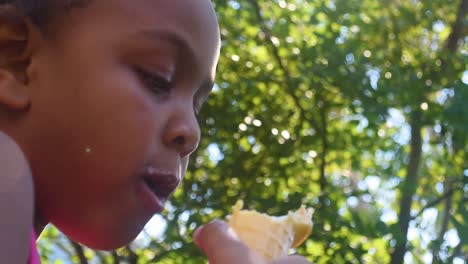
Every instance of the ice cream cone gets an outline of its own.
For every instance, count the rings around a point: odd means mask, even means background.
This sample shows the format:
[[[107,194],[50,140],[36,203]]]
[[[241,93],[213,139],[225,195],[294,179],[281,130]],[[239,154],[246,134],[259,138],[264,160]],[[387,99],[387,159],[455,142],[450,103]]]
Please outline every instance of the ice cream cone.
[[[273,260],[288,255],[289,249],[300,245],[310,235],[312,228],[312,219],[313,209],[309,208],[307,209],[303,206],[295,212],[289,212],[289,214],[284,216],[276,217],[250,210],[242,210],[243,205],[243,201],[238,201],[233,208],[233,212],[229,219],[229,225],[243,242],[247,244],[251,249],[268,260]]]

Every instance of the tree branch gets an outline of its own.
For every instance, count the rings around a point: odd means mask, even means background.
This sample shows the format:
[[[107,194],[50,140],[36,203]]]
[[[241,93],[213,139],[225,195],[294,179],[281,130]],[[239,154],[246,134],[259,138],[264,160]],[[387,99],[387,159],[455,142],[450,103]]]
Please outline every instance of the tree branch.
[[[447,260],[447,263],[453,263],[454,258],[458,256],[461,252],[461,251],[463,244],[461,241],[455,248],[452,254],[452,256],[451,254]]]
[[[432,201],[425,206],[417,213],[413,216],[412,215],[411,220],[413,220],[420,216],[424,211],[439,204],[441,202],[450,197],[457,188],[453,188],[455,189],[451,189],[438,198]]]
[[[445,202],[445,206],[443,211],[443,215],[441,227],[438,234],[437,238],[434,242],[433,240],[432,255],[432,264],[441,263],[441,259],[439,254],[440,250],[440,247],[442,243],[444,238],[444,234],[446,233],[448,227],[450,216],[450,212],[452,208],[452,200],[454,189],[450,189],[446,194],[441,197],[442,198],[446,196],[447,194],[447,198]],[[444,183],[445,187],[447,187],[447,189],[450,182],[450,181],[446,179]],[[442,201],[444,199],[437,199],[435,202],[438,200]],[[434,205],[436,204],[438,203],[434,203]]]
[[[113,261],[113,264],[120,264],[120,257],[116,251],[115,250],[111,252],[112,257]]]
[[[411,201],[416,189],[418,167],[421,154],[421,124],[418,126],[413,126],[421,122],[413,119],[411,126],[412,131],[411,134],[411,141],[410,160],[407,169],[407,176],[402,189],[402,197],[400,203],[399,223],[401,231],[401,237],[397,240],[397,244],[394,251],[391,256],[391,264],[399,264],[403,263],[404,255],[406,251],[407,235],[409,222],[415,217],[410,217]],[[463,23],[464,17],[468,10],[468,0],[461,0],[457,15],[457,18],[455,22],[452,26],[452,31],[448,38],[446,48],[453,53],[456,51],[459,39],[463,36]],[[419,119],[421,119],[421,114],[419,110],[415,110],[415,114],[419,112]],[[418,130],[419,135],[413,132],[414,131]]]
[[[71,244],[73,247],[78,257],[80,262],[78,263],[83,264],[88,264],[87,258],[86,257],[84,253],[84,250],[82,246],[76,242],[70,239]]]
[[[446,47],[449,51],[453,53],[457,50],[458,46],[458,41],[463,38],[464,32],[464,18],[466,14],[468,11],[468,0],[462,0],[458,9],[457,17],[453,25],[452,26],[452,30],[447,40]]]
[[[299,109],[300,119],[305,120],[315,129],[317,134],[322,140],[322,148],[320,169],[319,184],[321,189],[322,197],[324,196],[327,186],[327,182],[325,172],[326,164],[326,158],[328,150],[328,143],[326,131],[326,113],[325,106],[321,108],[320,115],[321,113],[321,122],[322,126],[319,125],[319,122],[310,116],[306,116],[307,111],[303,107],[300,102],[300,98],[295,94],[295,90],[291,89],[294,85],[290,72],[280,55],[279,49],[278,48],[273,41],[273,35],[271,31],[267,26],[261,12],[261,8],[256,0],[248,0],[253,7],[258,21],[265,35],[274,57],[284,76],[284,84],[288,91],[296,107]]]
[[[285,87],[289,90],[289,94],[293,100],[295,105],[299,110],[299,112],[303,120],[307,120],[320,136],[323,132],[321,128],[316,120],[310,117],[306,118],[305,115],[306,111],[300,103],[300,99],[294,92],[291,88],[293,85],[292,78],[289,70],[286,66],[283,60],[280,55],[278,48],[274,43],[272,39],[273,36],[271,31],[266,25],[263,17],[261,13],[261,8],[256,0],[248,0],[253,7],[258,21],[260,25],[263,32],[264,32],[269,45],[272,51],[272,54],[279,67],[283,73],[284,77]]]
[[[410,151],[409,162],[406,169],[406,177],[401,189],[402,195],[400,202],[400,210],[398,220],[400,228],[401,236],[398,237],[395,249],[391,256],[391,264],[399,264],[403,263],[404,258],[407,248],[406,248],[409,223],[411,220],[410,212],[411,210],[412,200],[417,188],[419,166],[422,150],[422,135],[421,130],[422,126],[421,119],[422,115],[421,110],[417,109],[413,111],[410,121],[411,132]]]
[[[128,258],[128,263],[131,264],[137,264],[138,262],[139,257],[138,256],[131,248],[130,245],[127,245],[125,248],[129,255]]]
[[[320,173],[319,184],[321,193],[320,198],[322,206],[323,205],[325,205],[323,198],[327,195],[326,191],[328,184],[326,177],[326,173],[325,173],[327,161],[326,159],[328,154],[329,144],[328,145],[327,130],[328,125],[327,122],[326,107],[324,104],[320,109],[321,123],[323,131],[321,135],[322,142],[322,150],[320,156]],[[324,101],[320,92],[320,101],[324,102]]]

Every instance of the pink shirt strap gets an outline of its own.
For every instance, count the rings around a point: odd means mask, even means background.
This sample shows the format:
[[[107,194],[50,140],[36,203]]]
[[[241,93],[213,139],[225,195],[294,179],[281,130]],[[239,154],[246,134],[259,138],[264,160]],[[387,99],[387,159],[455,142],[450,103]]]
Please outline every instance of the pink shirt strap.
[[[41,264],[40,259],[36,243],[36,236],[34,230],[31,233],[30,245],[29,250],[29,255],[28,264]]]

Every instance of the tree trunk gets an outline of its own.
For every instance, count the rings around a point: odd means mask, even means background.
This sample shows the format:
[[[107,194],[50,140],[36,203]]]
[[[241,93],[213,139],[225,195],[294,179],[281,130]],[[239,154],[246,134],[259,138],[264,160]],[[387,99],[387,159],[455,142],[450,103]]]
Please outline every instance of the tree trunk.
[[[124,248],[128,251],[128,263],[131,264],[137,264],[138,262],[138,255],[131,249],[130,245],[128,245]]]
[[[433,252],[432,253],[433,257],[432,260],[432,264],[437,264],[442,263],[439,254],[440,247],[443,241],[445,232],[447,231],[449,221],[450,217],[450,211],[452,207],[452,197],[453,193],[446,198],[444,209],[443,211],[442,222],[440,230],[437,238],[434,242]],[[444,184],[444,189],[449,189],[450,187],[450,181],[446,180]]]
[[[328,187],[328,184],[326,176],[326,171],[327,159],[329,147],[327,135],[327,111],[325,105],[320,108],[321,124],[322,133],[320,134],[322,147],[322,151],[320,155],[320,175],[319,182],[321,194],[320,197],[321,201],[321,205],[325,207],[326,205],[323,200],[324,196],[326,196],[326,192]],[[320,101],[324,102],[323,98],[320,94]]]
[[[113,264],[120,264],[120,258],[116,251],[112,251],[111,256],[112,254]]]
[[[447,49],[453,53],[457,50],[458,46],[458,42],[462,39],[465,33],[464,30],[466,30],[465,26],[464,25],[464,18],[466,14],[468,11],[468,0],[462,0],[458,9],[457,18],[453,25],[452,26],[452,30],[447,40]]]
[[[421,132],[422,126],[421,122],[422,114],[420,110],[416,109],[413,113],[410,120],[411,132],[410,153],[406,176],[405,180],[401,188],[401,192],[400,209],[398,221],[400,229],[400,233],[396,238],[397,241],[395,249],[391,256],[391,264],[402,264],[403,262],[406,251],[407,238],[408,228],[411,217],[411,209],[412,199],[417,189],[419,165],[421,157],[422,147],[422,137]]]

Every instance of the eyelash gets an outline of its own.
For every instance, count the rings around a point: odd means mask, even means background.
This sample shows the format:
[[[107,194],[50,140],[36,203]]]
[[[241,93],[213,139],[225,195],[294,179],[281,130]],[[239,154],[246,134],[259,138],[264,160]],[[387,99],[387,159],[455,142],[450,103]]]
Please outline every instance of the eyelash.
[[[197,118],[197,120],[198,120],[202,105],[202,104],[198,102],[194,102],[194,113]]]
[[[141,79],[146,87],[157,94],[162,94],[166,93],[166,94],[170,93],[171,89],[173,86],[173,82],[166,79],[162,77],[137,68],[136,70]],[[201,111],[202,103],[201,103],[194,101],[193,105],[194,113],[198,120],[200,111]]]
[[[155,74],[150,73],[144,70],[138,69],[136,70],[145,86],[155,93],[158,94],[166,94],[170,93],[171,89],[173,86],[173,82],[168,80],[165,78]]]

